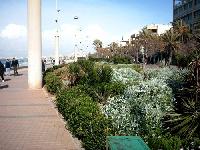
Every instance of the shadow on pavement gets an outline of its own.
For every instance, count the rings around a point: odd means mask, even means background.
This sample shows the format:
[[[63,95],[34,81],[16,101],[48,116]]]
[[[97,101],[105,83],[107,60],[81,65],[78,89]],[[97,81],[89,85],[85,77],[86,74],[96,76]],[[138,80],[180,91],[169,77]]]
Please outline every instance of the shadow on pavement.
[[[0,85],[0,89],[8,88],[10,86],[6,85]]]
[[[12,74],[11,76],[22,76],[24,74],[20,74],[16,75]]]
[[[24,74],[17,74],[19,75],[15,75],[18,76],[22,76]]]
[[[10,81],[12,79],[5,79],[5,81]]]

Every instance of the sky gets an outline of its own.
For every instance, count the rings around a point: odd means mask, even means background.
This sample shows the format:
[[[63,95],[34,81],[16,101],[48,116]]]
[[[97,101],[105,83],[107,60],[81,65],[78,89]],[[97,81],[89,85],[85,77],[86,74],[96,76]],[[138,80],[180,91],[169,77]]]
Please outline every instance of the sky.
[[[54,36],[57,28],[59,29],[60,37],[60,42],[59,55],[69,55],[73,53],[76,45],[76,48],[83,53],[94,52],[94,47],[92,44],[95,39],[99,39],[103,42],[103,46],[106,46],[112,42],[121,40],[123,35],[124,40],[128,39],[130,35],[135,33],[145,26],[152,23],[159,24],[169,24],[172,20],[172,0],[58,0],[58,8],[60,11],[58,17],[58,21],[59,25],[57,26],[55,22],[56,16],[56,0],[41,0],[42,5],[42,56],[54,56],[55,42]],[[0,57],[26,57],[28,53],[27,48],[27,0],[0,0]],[[79,19],[73,19],[76,15]]]

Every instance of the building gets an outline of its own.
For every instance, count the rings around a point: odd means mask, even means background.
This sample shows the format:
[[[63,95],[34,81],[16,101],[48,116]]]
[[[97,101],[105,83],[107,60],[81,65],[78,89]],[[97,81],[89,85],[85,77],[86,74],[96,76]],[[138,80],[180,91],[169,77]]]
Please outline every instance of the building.
[[[145,28],[150,31],[152,32],[150,33],[154,33],[159,35],[163,34],[172,27],[172,25],[166,24],[149,24],[151,25],[147,25]]]
[[[195,29],[199,28],[200,20],[200,0],[173,0],[173,20],[174,22],[178,20],[183,20],[186,24],[190,26],[191,29]]]

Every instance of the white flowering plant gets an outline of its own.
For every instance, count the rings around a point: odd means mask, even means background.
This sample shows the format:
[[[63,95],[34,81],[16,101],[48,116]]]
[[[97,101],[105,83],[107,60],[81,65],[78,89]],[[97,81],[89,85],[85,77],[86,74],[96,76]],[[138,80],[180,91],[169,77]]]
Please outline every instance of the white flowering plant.
[[[156,130],[161,127],[161,120],[164,114],[168,111],[174,110],[172,103],[173,99],[172,89],[167,85],[168,81],[173,80],[183,82],[186,75],[187,75],[188,71],[186,70],[170,69],[166,68],[159,70],[152,69],[146,71],[147,78],[141,74],[137,72],[130,68],[118,68],[120,69],[114,68],[113,79],[115,81],[119,81],[127,85],[127,87],[123,95],[115,97],[109,98],[106,104],[102,107],[102,111],[106,116],[111,117],[113,121],[113,125],[118,129],[118,134],[123,135],[134,135],[138,134],[143,135],[147,135],[151,134]]]
[[[174,68],[164,67],[166,68],[152,69],[148,69],[145,71],[145,75],[148,80],[154,79],[155,78],[159,79],[163,79],[164,81],[171,80],[182,82],[185,80],[186,75],[188,75],[190,73],[188,69],[182,69]]]
[[[113,70],[113,74],[112,79],[113,81],[122,82],[124,84],[126,84],[130,85],[140,83],[138,82],[142,81],[143,77],[143,75],[142,75],[136,71],[130,68],[114,68]]]

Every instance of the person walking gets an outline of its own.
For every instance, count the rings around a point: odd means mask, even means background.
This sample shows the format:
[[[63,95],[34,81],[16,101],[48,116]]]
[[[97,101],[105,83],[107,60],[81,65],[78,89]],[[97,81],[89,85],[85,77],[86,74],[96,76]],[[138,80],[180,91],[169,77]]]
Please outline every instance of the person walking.
[[[42,61],[42,73],[46,72],[45,71],[45,64],[43,59]]]
[[[12,66],[14,71],[14,75],[18,75],[17,69],[19,66],[18,60],[14,58],[13,58],[12,63],[11,67]]]
[[[5,69],[4,66],[0,60],[0,74],[2,81],[3,83],[4,81],[4,73]]]
[[[10,63],[9,59],[7,59],[5,65],[6,71],[6,75],[7,75],[11,76],[10,75],[11,61]]]

